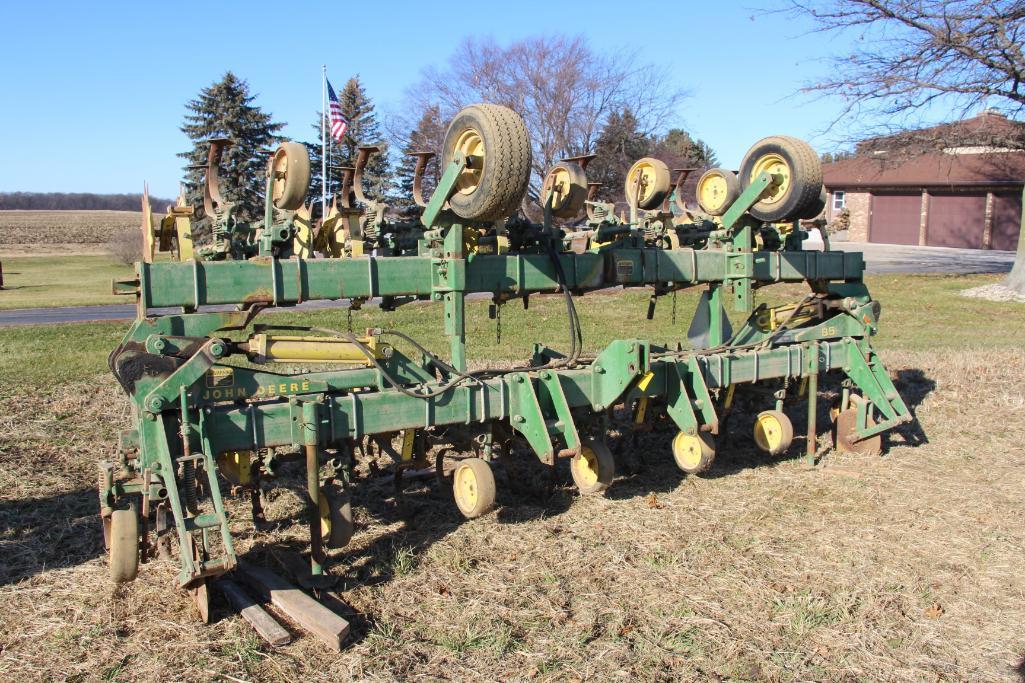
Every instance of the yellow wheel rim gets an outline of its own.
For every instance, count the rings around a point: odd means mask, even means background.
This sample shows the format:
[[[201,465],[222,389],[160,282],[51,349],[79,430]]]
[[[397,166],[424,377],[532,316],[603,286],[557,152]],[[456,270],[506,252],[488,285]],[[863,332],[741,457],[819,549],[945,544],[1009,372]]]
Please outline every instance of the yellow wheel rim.
[[[598,482],[599,478],[599,465],[597,457],[590,448],[584,447],[581,451],[579,458],[574,458],[571,462],[576,474],[576,478],[579,484],[583,486],[591,486]]]
[[[757,417],[754,429],[754,437],[757,444],[761,449],[770,453],[776,451],[782,443],[783,439],[783,428],[776,416],[769,414],[762,414]]]
[[[462,465],[455,471],[453,486],[453,492],[458,504],[461,509],[468,510],[472,510],[476,505],[478,498],[478,487],[475,474],[470,466]]]
[[[700,466],[702,457],[702,443],[700,439],[697,435],[691,435],[681,431],[677,435],[674,439],[672,444],[674,456],[681,468],[686,469],[695,469]]]
[[[728,193],[728,188],[726,179],[722,176],[717,174],[707,176],[697,189],[698,197],[700,201],[701,205],[713,210],[717,210],[721,208],[727,197]]]
[[[774,204],[782,200],[788,194],[791,184],[791,169],[783,157],[774,153],[769,153],[759,158],[755,163],[749,180],[753,182],[762,172],[767,172],[780,179],[779,184],[770,184],[762,194],[759,203],[764,204]]]
[[[551,198],[551,209],[556,212],[563,207],[568,200],[570,193],[572,180],[567,169],[561,166],[555,168],[549,175],[549,182],[546,183],[546,196],[542,199],[547,202],[549,195]]]
[[[633,203],[635,196],[637,204],[644,203],[656,190],[656,169],[652,164],[645,162],[640,162],[633,167],[628,182],[629,193],[627,197],[628,203]]]
[[[456,182],[457,191],[466,195],[474,193],[479,185],[483,169],[483,165],[486,155],[483,140],[480,134],[477,130],[471,128],[462,132],[456,142],[454,151],[476,158],[473,168],[468,168],[463,170]]]

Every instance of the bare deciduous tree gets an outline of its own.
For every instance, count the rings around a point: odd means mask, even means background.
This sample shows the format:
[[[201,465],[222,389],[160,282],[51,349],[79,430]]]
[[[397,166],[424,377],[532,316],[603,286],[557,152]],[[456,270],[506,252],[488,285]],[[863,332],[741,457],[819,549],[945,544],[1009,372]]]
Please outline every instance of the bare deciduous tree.
[[[475,102],[490,102],[508,106],[523,116],[531,137],[534,153],[531,191],[535,196],[545,173],[558,159],[592,152],[607,115],[628,105],[638,119],[641,129],[647,133],[664,128],[676,113],[685,92],[672,87],[667,70],[639,62],[631,52],[600,53],[592,49],[583,37],[543,36],[528,38],[503,46],[490,39],[466,39],[457,47],[446,68],[430,68],[424,71],[421,81],[408,92],[408,121],[399,121],[392,128],[408,131],[413,128],[421,113],[434,103],[439,106],[445,121],[462,107]]]
[[[1013,0],[789,0],[789,11],[810,16],[820,31],[828,34],[857,32],[859,39],[851,53],[835,58],[830,77],[808,86],[805,90],[843,97],[845,104],[841,117],[844,121],[857,120],[865,113],[880,114],[902,126],[938,108],[959,112],[962,116],[982,106],[995,108],[1012,117],[1025,114],[1025,55],[1021,46],[1025,38],[1025,1]],[[1015,265],[1004,284],[1025,294],[1025,230],[1020,234]],[[989,141],[993,145],[1025,150],[1020,127],[1008,127],[1008,139]],[[946,138],[941,144],[957,143]]]

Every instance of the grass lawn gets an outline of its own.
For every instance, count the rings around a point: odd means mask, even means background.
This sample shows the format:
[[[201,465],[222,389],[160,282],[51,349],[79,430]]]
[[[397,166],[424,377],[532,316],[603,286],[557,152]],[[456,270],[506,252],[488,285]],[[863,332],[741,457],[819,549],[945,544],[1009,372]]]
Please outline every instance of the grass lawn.
[[[887,458],[827,454],[822,467],[809,471],[803,463],[803,439],[777,459],[755,452],[744,415],[732,422],[712,470],[703,477],[681,476],[668,456],[671,431],[657,429],[621,443],[620,475],[605,496],[581,496],[562,482],[548,495],[521,489],[510,470],[499,474],[499,509],[477,520],[465,521],[433,480],[395,494],[390,477],[369,473],[355,485],[356,538],[330,559],[354,638],[341,654],[330,653],[295,627],[293,645],[267,649],[215,594],[212,625],[197,624],[189,598],[174,588],[176,564],[161,560],[143,564],[138,581],[118,588],[109,583],[96,512],[95,460],[109,456],[118,430],[128,425],[125,399],[106,368],[106,357],[127,328],[123,322],[0,328],[0,680],[538,680],[998,680],[1019,678],[1025,669],[1025,575],[1020,570],[1025,534],[1020,492],[1025,489],[1025,411],[1020,383],[1025,375],[1025,306],[959,297],[957,291],[999,280],[997,276],[873,276],[867,283],[884,310],[875,342],[918,422],[893,436]],[[562,298],[532,298],[529,312],[513,301],[504,308],[500,343],[483,300],[468,303],[469,358],[488,362],[524,359],[535,339],[560,350],[568,346]],[[697,295],[679,295],[674,328],[669,297],[660,301],[654,321],[645,320],[646,291],[579,298],[587,351],[595,351],[612,339],[638,337],[660,342],[684,336]],[[283,547],[303,548],[301,470],[283,469],[283,484],[264,496],[272,531],[253,529],[244,495],[227,499],[239,552],[266,559]],[[445,353],[440,305],[409,305],[387,315],[372,307],[354,314],[354,327],[383,326],[398,329]],[[265,315],[259,321],[346,328],[345,310]],[[764,290],[774,300],[800,296],[802,287],[780,286]],[[802,406],[791,412],[799,431]]]
[[[121,264],[109,256],[99,255],[75,255],[71,256],[7,256],[0,258],[3,266],[4,289],[0,290],[0,309],[90,305],[120,303],[131,303],[131,298],[114,296],[111,292],[111,280],[120,277],[130,277],[133,273],[132,267]]]

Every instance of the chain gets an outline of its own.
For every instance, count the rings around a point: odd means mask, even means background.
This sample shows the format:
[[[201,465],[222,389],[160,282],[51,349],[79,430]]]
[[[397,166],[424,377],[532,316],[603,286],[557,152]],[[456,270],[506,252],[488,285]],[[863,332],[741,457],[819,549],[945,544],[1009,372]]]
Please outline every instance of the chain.
[[[496,343],[501,344],[501,318],[502,304],[500,303],[496,305]]]
[[[675,328],[677,317],[676,318],[677,307],[677,291],[673,289],[672,296],[671,323]]]

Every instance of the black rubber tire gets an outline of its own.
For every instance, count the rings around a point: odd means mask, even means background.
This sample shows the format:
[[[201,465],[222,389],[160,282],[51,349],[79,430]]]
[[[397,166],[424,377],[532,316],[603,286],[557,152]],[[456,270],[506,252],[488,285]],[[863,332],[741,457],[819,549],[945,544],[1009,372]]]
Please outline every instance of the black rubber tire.
[[[479,181],[475,189],[470,193],[454,192],[449,198],[449,206],[456,215],[468,221],[493,221],[508,217],[518,208],[527,190],[531,172],[532,152],[528,131],[522,118],[510,108],[493,104],[475,104],[462,109],[452,120],[447,130],[443,147],[442,168],[451,160],[459,137],[467,130],[475,130],[481,138],[485,152],[485,158]]]
[[[562,171],[568,176],[570,188],[557,202],[553,200],[552,209],[552,215],[558,218],[569,219],[576,218],[584,208],[588,190],[586,174],[579,164],[571,162],[560,162],[547,174],[543,183],[541,194],[542,210],[551,190],[556,174]]]
[[[745,155],[741,164],[740,173],[741,190],[746,190],[754,179],[754,170],[759,160],[767,154],[775,154],[782,158],[790,170],[790,184],[785,194],[771,203],[763,200],[754,204],[748,212],[756,219],[765,222],[782,222],[795,219],[804,214],[819,198],[823,181],[821,160],[809,144],[802,140],[786,136],[773,136],[765,138],[753,145]]]
[[[808,208],[797,218],[804,220],[811,220],[817,218],[822,212],[825,209],[827,201],[827,194],[824,185],[820,191],[819,198],[808,206]]]
[[[732,171],[721,168],[713,168],[706,171],[700,177],[695,188],[695,192],[698,204],[704,212],[712,216],[722,216],[736,200],[741,193],[739,177]],[[715,198],[718,203],[714,205],[703,201],[701,189],[704,183],[717,176],[724,179],[726,186],[725,196]]]
[[[606,490],[615,477],[616,468],[614,455],[604,441],[593,439],[584,439],[581,444],[581,453],[573,457],[570,463],[571,476],[580,493],[586,495],[600,493]],[[597,466],[596,481],[591,481],[583,476],[580,465],[583,461],[583,452],[584,448],[593,454]]]
[[[639,198],[637,208],[643,210],[657,210],[673,190],[671,176],[668,166],[660,160],[650,157],[645,157],[636,161],[627,172],[624,188],[625,196],[628,204],[632,204],[633,196],[632,179],[640,167],[647,166],[651,168],[654,174],[653,189],[647,196]]]
[[[110,579],[116,583],[124,583],[134,580],[138,574],[139,556],[139,524],[138,515],[134,509],[113,510],[111,518],[110,543]]]
[[[308,193],[311,175],[309,155],[307,148],[303,144],[294,142],[283,142],[278,147],[271,160],[271,167],[276,172],[283,172],[283,177],[274,179],[271,188],[274,206],[279,209],[292,211],[296,210],[302,206]]]

